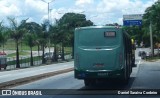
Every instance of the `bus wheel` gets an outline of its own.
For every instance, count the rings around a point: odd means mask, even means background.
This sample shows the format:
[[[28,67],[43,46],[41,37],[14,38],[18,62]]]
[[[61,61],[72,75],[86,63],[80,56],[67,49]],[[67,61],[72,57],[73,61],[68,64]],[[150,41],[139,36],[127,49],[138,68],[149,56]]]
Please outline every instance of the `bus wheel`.
[[[128,84],[130,76],[129,74],[129,70],[127,69],[128,70],[124,69],[127,71],[124,71],[124,76],[122,80],[123,85],[124,84]]]

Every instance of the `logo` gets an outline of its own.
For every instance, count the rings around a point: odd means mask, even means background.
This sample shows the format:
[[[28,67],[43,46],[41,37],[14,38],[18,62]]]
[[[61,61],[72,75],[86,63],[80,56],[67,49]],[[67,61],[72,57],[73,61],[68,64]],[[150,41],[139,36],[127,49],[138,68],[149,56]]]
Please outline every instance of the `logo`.
[[[2,90],[2,95],[11,95],[11,90]]]

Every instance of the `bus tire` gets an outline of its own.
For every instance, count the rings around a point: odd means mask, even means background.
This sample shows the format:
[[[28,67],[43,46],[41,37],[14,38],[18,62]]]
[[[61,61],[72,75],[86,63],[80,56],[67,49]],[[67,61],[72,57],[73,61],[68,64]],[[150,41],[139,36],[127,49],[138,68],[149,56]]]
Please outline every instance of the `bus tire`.
[[[125,70],[124,68],[124,76],[122,80],[123,85],[124,84],[128,84],[130,76],[128,67],[127,66]]]

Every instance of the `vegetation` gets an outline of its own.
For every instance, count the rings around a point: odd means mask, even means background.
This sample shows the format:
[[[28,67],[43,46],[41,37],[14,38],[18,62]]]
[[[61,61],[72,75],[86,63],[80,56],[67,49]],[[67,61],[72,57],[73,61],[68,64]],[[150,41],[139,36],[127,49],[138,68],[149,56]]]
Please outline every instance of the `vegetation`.
[[[24,51],[20,51],[19,54],[21,56],[25,56],[29,55],[29,53]],[[7,57],[15,57],[16,55],[16,53],[10,53],[12,54],[8,54]]]
[[[3,21],[1,21],[0,24],[0,47],[2,44],[3,50],[4,53],[4,48],[6,41],[7,43],[8,35],[7,29],[8,31],[8,29],[3,26]]]
[[[155,46],[156,43],[160,43],[160,27],[159,29],[160,25],[160,13],[159,15],[160,9],[160,2],[158,1],[156,2],[151,6],[146,9],[144,14],[143,17],[143,21],[142,19],[143,25],[140,27],[136,26],[126,27],[125,28],[130,35],[131,35],[133,39],[137,40],[138,44],[140,44],[140,42],[144,42],[145,46],[148,47],[150,46],[150,42],[149,38],[150,40],[149,27],[151,23],[152,25],[153,32],[152,30],[153,36],[153,41]]]
[[[10,37],[15,40],[16,46],[16,68],[20,68],[19,59],[19,47],[18,47],[20,43],[21,38],[22,39],[25,32],[25,30],[22,26],[26,23],[26,20],[21,21],[21,23],[19,26],[16,20],[14,19],[16,18],[8,18],[8,19],[10,23],[11,28],[10,29]]]
[[[160,34],[160,27],[159,29],[160,25],[160,13],[159,15],[160,9],[160,4],[159,0],[157,2],[150,7],[148,7],[145,11],[145,13],[143,17],[143,21],[144,27],[143,25],[144,36],[147,36],[147,34],[149,30],[148,30],[150,23],[152,25],[153,31],[153,37],[154,41],[153,39],[154,45],[156,42],[160,43],[160,36],[159,38]]]
[[[13,39],[7,39],[7,40],[4,45],[4,49],[9,50],[16,50],[16,46],[15,48],[16,45]],[[30,47],[29,46],[25,44],[25,40],[21,40],[19,46],[19,50],[21,51],[25,51],[26,49],[26,51],[30,50]],[[34,46],[33,49],[33,51],[37,51],[38,47],[37,49],[37,46]]]
[[[156,61],[160,59],[160,56],[153,56],[146,58],[146,61]]]

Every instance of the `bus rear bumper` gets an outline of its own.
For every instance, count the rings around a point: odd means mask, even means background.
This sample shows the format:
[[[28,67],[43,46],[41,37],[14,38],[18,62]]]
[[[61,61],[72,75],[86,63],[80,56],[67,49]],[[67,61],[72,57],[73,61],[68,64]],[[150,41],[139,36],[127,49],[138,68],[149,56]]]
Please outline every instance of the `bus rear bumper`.
[[[113,78],[111,79],[123,78],[124,76],[124,69],[117,70],[111,71],[105,70],[107,71],[93,71],[95,72],[88,71],[84,71],[76,70],[75,68],[74,72],[75,78],[80,79],[90,79],[88,78],[93,79],[99,79],[97,78],[102,79],[108,79],[106,78],[110,79]]]

